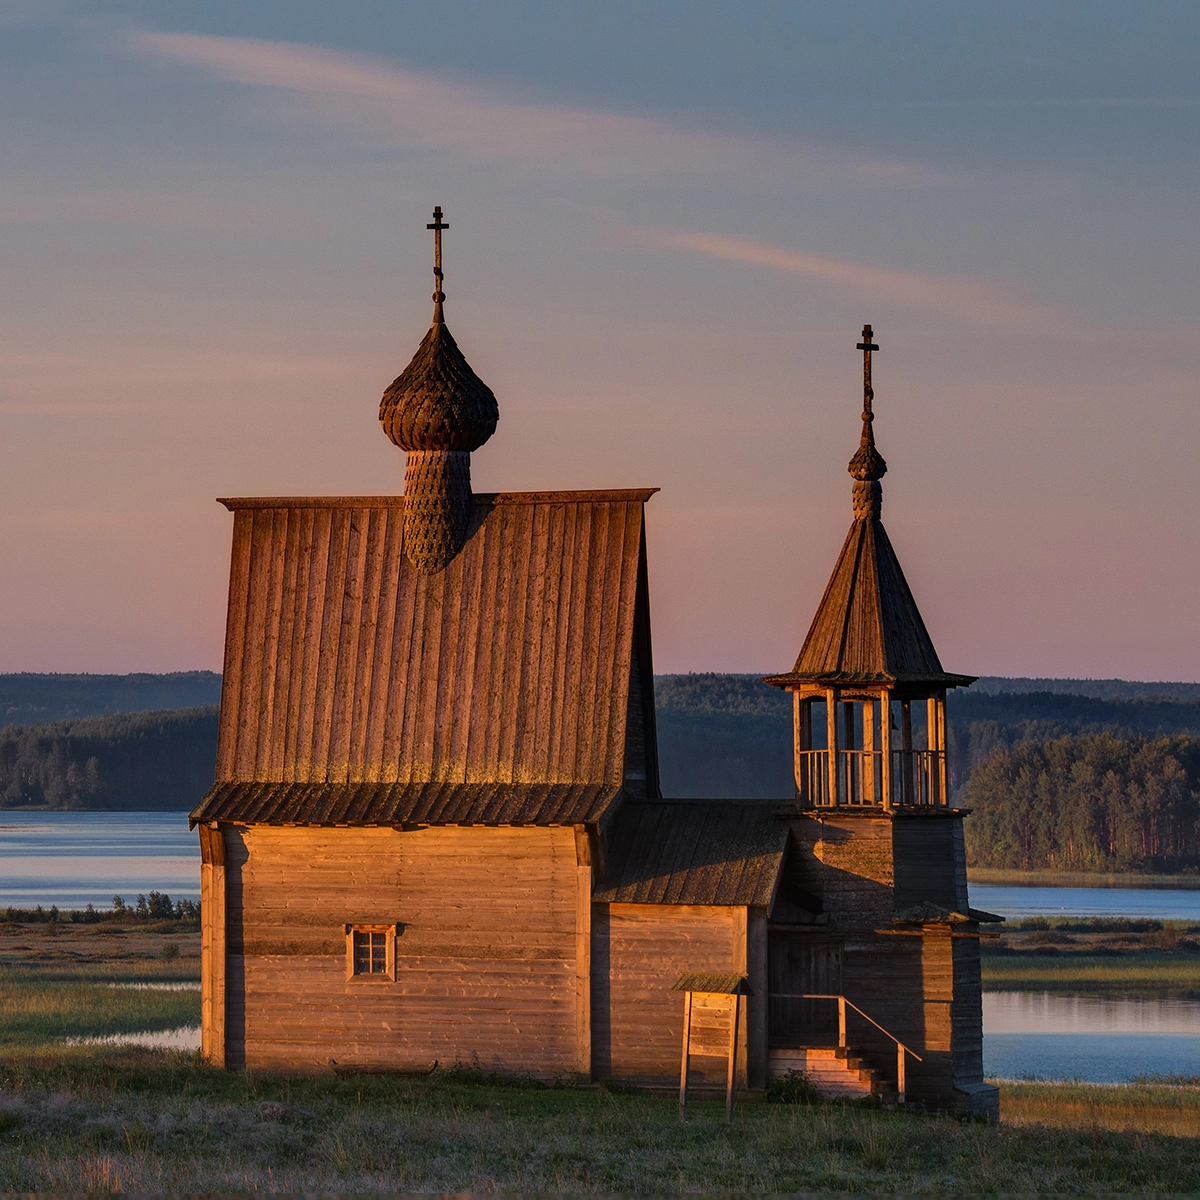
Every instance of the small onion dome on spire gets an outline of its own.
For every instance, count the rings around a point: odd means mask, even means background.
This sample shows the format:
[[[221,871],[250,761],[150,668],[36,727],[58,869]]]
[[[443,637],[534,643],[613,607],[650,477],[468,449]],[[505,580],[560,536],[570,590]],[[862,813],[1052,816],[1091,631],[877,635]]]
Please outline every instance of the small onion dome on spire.
[[[404,543],[406,556],[419,572],[434,575],[447,567],[467,540],[471,513],[470,455],[493,435],[498,421],[498,406],[494,394],[473,371],[444,322],[441,255],[442,212],[439,205],[434,211],[434,223],[426,227],[435,231],[435,283],[433,323],[410,363],[383,394],[379,418],[390,441],[406,451]]]
[[[853,488],[853,505],[855,519],[879,518],[881,510],[881,486],[879,482],[887,470],[886,462],[875,446],[873,432],[873,394],[871,367],[871,354],[880,348],[873,343],[873,331],[871,325],[864,325],[862,335],[863,341],[855,347],[864,353],[864,406],[862,415],[863,427],[859,447],[847,466],[848,470],[855,482]]]

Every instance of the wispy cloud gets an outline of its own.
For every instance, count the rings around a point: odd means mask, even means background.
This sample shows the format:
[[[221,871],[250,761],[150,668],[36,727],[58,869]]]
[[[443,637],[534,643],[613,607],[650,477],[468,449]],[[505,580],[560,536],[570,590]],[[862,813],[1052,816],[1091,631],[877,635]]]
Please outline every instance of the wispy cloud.
[[[407,147],[455,151],[488,158],[524,161],[537,157],[554,170],[606,175],[653,173],[782,172],[793,177],[814,167],[843,178],[848,174],[879,185],[922,186],[945,177],[921,166],[896,161],[851,159],[815,145],[692,129],[655,118],[585,109],[561,104],[514,100],[482,86],[449,81],[378,58],[299,44],[244,38],[144,31],[133,34],[129,44],[137,52],[199,69],[224,81],[283,91],[298,99],[310,119],[353,128]]]
[[[656,229],[638,230],[638,234],[661,246],[701,254],[711,258],[757,266],[798,275],[828,283],[849,294],[891,304],[939,312],[981,325],[994,326],[1023,325],[1051,319],[1062,320],[1062,314],[1001,286],[970,278],[939,276],[865,264],[734,237]]]

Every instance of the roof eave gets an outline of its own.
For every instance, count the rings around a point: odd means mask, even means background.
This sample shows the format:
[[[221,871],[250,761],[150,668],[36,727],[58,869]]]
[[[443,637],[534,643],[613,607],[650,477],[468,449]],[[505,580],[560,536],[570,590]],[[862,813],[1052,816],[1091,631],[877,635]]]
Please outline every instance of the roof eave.
[[[819,684],[827,686],[851,686],[869,684],[892,686],[914,685],[953,688],[971,686],[978,677],[949,673],[934,674],[850,673],[838,672],[826,673],[789,672],[762,678],[764,683],[782,689],[792,689],[801,684]]]

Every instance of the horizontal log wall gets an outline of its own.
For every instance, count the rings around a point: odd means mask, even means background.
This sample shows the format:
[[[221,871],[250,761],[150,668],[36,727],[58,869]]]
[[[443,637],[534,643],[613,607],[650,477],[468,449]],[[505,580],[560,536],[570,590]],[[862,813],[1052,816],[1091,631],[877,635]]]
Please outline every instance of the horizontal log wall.
[[[894,821],[895,905],[898,911],[923,902],[933,903],[952,911],[966,913],[968,905],[965,860],[961,816],[932,817],[922,816],[897,816]]]
[[[684,994],[671,990],[681,973],[747,971],[747,925],[745,908],[716,906],[637,905],[595,904],[592,919],[592,985],[593,1073],[596,1078],[665,1086],[678,1083],[683,1029]],[[696,1083],[725,1086],[726,1058],[693,1057],[693,1077]],[[738,1086],[747,1086],[747,1023],[743,1014],[740,1031]],[[765,1064],[765,1046],[755,1050],[755,1060]],[[763,922],[753,922],[755,934],[766,930]]]
[[[293,1069],[357,1066],[418,1067],[460,1061],[483,1069],[527,1073],[544,1078],[576,1076],[586,1064],[586,964],[580,972],[577,922],[580,875],[573,829],[435,828],[401,832],[388,828],[286,828],[257,826],[227,832],[230,981],[227,1018],[231,1065]],[[400,923],[394,980],[346,977],[346,924]],[[234,993],[244,972],[244,998]]]

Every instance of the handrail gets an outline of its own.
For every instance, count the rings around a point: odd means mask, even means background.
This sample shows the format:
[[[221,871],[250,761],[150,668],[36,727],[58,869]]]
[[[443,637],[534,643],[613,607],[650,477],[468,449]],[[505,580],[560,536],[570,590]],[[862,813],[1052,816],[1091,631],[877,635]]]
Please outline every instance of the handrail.
[[[846,1007],[848,1006],[881,1031],[897,1045],[897,1082],[898,1102],[902,1105],[905,1101],[906,1086],[905,1053],[909,1054],[919,1062],[923,1062],[922,1057],[901,1042],[898,1038],[843,995],[839,994],[806,994],[776,993],[768,992],[768,999],[836,1000],[838,1004],[839,1016],[839,1049],[846,1049]]]
[[[852,1008],[902,1048],[919,1062],[923,1062],[922,1057],[909,1048],[885,1028],[867,1014],[859,1007],[842,995],[832,994],[800,994],[798,998],[836,1000]],[[784,996],[776,993],[771,993],[772,998],[797,998]]]

